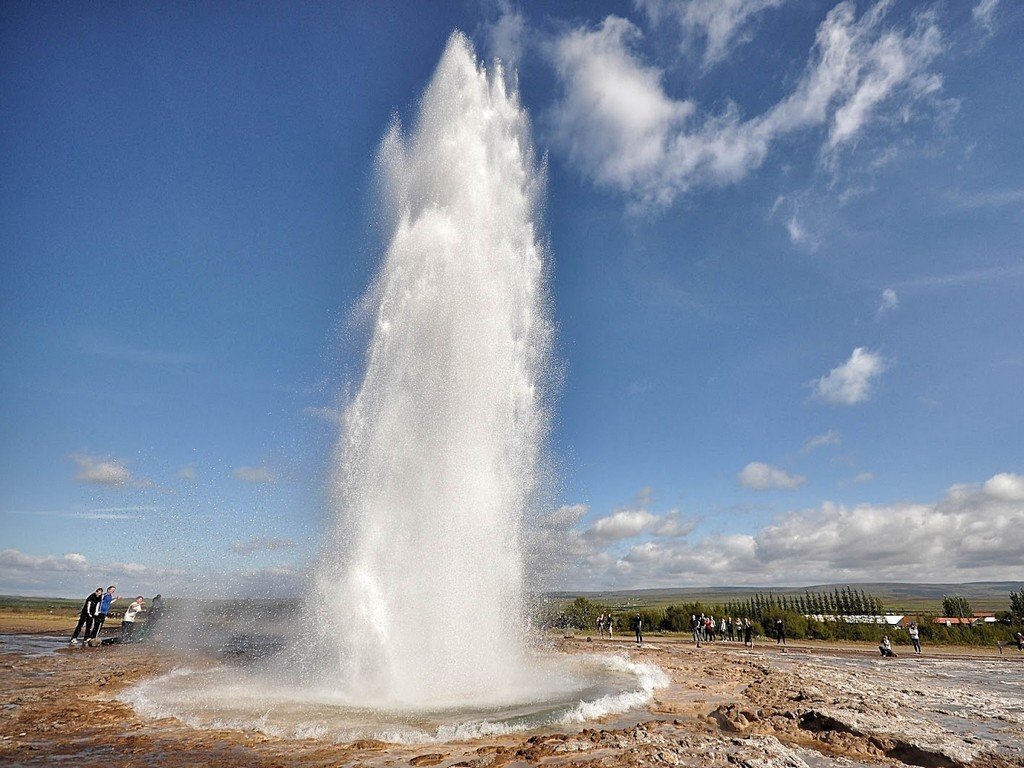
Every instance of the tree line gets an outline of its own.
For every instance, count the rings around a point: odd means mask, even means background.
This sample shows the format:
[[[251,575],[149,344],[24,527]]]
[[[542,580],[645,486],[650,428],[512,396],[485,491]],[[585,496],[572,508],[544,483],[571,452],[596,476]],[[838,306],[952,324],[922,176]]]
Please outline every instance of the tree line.
[[[745,600],[726,602],[723,607],[725,615],[747,617],[761,621],[768,616],[774,617],[780,613],[800,614],[806,616],[855,616],[870,615],[875,616],[883,614],[883,603],[877,596],[846,586],[838,587],[831,592],[813,592],[807,591],[802,595],[777,595],[770,592],[766,594],[759,592]]]
[[[902,630],[882,624],[843,621],[843,617],[884,614],[885,607],[880,597],[846,586],[832,590],[792,595],[758,592],[745,599],[712,604],[696,601],[659,607],[615,607],[580,597],[567,604],[550,604],[539,620],[543,626],[568,630],[595,631],[599,615],[611,616],[615,634],[629,634],[635,615],[639,613],[646,631],[690,632],[691,616],[714,615],[717,629],[722,618],[748,618],[752,621],[755,635],[766,636],[776,619],[783,620],[788,637],[798,639],[878,641],[885,632],[898,642]],[[1024,623],[1024,588],[1010,594],[1010,610],[997,613],[998,623],[978,626],[963,625],[948,627],[933,623],[936,614],[925,612],[917,615],[922,642],[937,644],[985,645],[996,641],[1007,642]],[[941,616],[972,616],[970,603],[960,595],[944,598]]]

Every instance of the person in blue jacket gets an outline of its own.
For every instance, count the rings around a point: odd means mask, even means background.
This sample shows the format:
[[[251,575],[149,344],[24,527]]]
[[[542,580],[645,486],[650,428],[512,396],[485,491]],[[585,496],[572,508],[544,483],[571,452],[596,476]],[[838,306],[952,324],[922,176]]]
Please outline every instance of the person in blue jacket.
[[[91,638],[97,637],[112,606],[120,597],[115,594],[116,588],[114,585],[110,585],[107,590],[103,595],[100,602],[98,612],[94,618],[94,623]]]

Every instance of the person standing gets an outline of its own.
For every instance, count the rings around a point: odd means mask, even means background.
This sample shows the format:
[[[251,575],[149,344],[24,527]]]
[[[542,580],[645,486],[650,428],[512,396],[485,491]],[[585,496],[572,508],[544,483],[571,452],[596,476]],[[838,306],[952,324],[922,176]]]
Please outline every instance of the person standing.
[[[909,627],[908,633],[916,654],[921,654],[921,648],[919,636],[919,629],[916,624],[912,622]]]
[[[97,638],[113,603],[117,601],[119,597],[115,595],[116,586],[110,585],[107,590],[102,596],[94,622],[91,639]]]
[[[752,625],[749,619],[745,617],[743,620],[743,625],[744,643],[745,647],[749,647],[752,648],[752,636],[753,634]]]
[[[640,613],[638,612],[633,619],[636,641],[637,645],[641,645],[643,641],[642,630],[642,618]]]
[[[125,612],[122,622],[121,642],[124,643],[132,642],[132,637],[134,630],[135,624],[138,614],[144,610],[144,597],[138,596],[133,603],[129,605]]]
[[[608,634],[609,639],[613,639],[613,614],[609,611],[606,617],[606,623]]]
[[[775,628],[777,640],[777,644],[787,645],[786,644],[784,624],[781,618],[777,618],[775,622]]]
[[[85,630],[83,639],[88,640],[91,635],[91,630],[103,593],[102,587],[99,587],[85,599],[78,621],[70,641],[70,645],[75,646],[78,642],[78,637],[83,628]]]

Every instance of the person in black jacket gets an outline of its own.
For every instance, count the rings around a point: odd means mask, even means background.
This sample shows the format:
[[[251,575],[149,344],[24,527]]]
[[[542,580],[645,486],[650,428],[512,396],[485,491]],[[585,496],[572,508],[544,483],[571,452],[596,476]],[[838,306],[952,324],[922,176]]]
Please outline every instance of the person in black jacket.
[[[638,612],[635,616],[632,623],[636,638],[636,642],[638,645],[643,643],[642,626],[643,625],[641,614]]]
[[[92,626],[99,609],[99,605],[103,594],[103,588],[98,588],[86,598],[81,611],[78,623],[74,631],[69,645],[76,645],[78,641],[77,639],[84,626],[85,631],[84,638],[90,638]]]

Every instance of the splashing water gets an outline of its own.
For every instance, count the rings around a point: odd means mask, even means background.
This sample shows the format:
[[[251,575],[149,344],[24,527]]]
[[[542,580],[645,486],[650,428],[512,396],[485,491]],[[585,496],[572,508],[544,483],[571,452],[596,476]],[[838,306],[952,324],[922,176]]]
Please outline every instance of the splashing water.
[[[175,716],[195,726],[253,728],[275,735],[348,740],[367,737],[396,741],[443,740],[572,723],[641,706],[667,679],[658,668],[615,657],[557,656],[530,647],[524,599],[523,519],[537,498],[547,417],[542,400],[553,328],[545,282],[546,254],[537,230],[544,175],[533,154],[527,115],[497,66],[491,74],[478,65],[470,41],[455,32],[422,99],[418,116],[408,136],[395,124],[382,143],[378,162],[391,235],[380,272],[364,303],[374,317],[364,380],[345,414],[332,493],[338,517],[314,573],[316,586],[302,613],[315,627],[287,650],[246,668],[227,664],[176,670],[127,690],[120,697],[151,717]]]
[[[533,157],[527,116],[499,70],[490,76],[478,66],[467,38],[454,34],[424,95],[418,119],[407,138],[395,124],[382,144],[379,163],[394,231],[370,298],[375,317],[363,384],[346,413],[334,492],[341,519],[318,573],[319,607],[328,615],[322,645],[334,652],[346,686],[360,691],[368,703],[409,706],[446,699],[460,701],[515,687],[524,669],[523,564],[519,544],[521,519],[537,487],[538,454],[546,424],[539,384],[544,374],[551,333],[544,278],[545,256],[535,225],[543,177]]]

